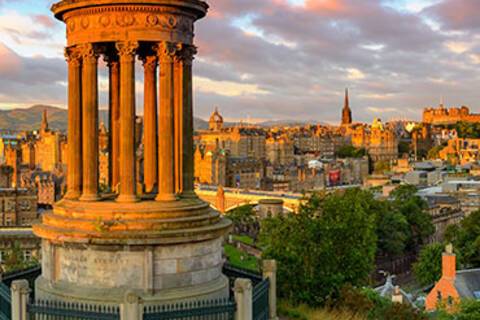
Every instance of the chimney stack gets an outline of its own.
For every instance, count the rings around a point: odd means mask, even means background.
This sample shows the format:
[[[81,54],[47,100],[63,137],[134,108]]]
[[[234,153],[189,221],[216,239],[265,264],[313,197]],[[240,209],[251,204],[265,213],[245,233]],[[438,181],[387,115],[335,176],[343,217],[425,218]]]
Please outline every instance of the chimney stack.
[[[456,256],[453,252],[453,246],[452,244],[448,244],[445,249],[445,251],[442,255],[442,277],[450,280],[454,280],[456,276]]]

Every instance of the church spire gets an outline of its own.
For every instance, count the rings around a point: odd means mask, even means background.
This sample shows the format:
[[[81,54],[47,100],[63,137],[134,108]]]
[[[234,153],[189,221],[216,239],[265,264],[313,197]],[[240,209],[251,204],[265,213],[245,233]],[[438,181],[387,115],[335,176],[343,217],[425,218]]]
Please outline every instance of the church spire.
[[[349,104],[349,97],[348,88],[346,88],[345,91],[345,95],[344,106],[342,110],[342,120],[341,124],[344,125],[348,125],[352,123],[352,113]]]
[[[41,129],[40,127],[41,132],[44,132],[48,131],[49,128],[48,127],[47,110],[45,108],[42,115]]]
[[[348,88],[345,88],[345,94],[344,109],[349,109],[349,97]]]

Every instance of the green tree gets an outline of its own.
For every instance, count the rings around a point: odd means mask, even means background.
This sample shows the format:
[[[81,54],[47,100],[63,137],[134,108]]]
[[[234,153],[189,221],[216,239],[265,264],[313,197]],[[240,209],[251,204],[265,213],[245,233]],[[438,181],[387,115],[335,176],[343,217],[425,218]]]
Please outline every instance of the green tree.
[[[434,233],[435,229],[433,224],[431,215],[427,211],[428,207],[427,202],[417,195],[416,196],[417,190],[415,186],[407,185],[400,186],[391,193],[392,201],[394,206],[406,219],[409,225],[410,230],[409,233],[409,238],[407,242],[407,250],[415,250],[420,246]]]
[[[417,262],[413,266],[413,270],[416,278],[419,283],[423,286],[425,286],[433,284],[440,279],[442,266],[441,265],[442,258],[442,254],[444,250],[443,244],[438,243],[434,243],[426,246],[421,250]]]
[[[480,124],[478,123],[473,123],[465,122],[461,121],[463,122],[457,122],[454,127],[456,129],[457,133],[460,138],[469,138],[476,139],[480,138]]]
[[[458,251],[460,260],[462,264],[468,267],[480,267],[480,210],[477,210],[461,221],[459,225],[452,225],[447,228],[445,235],[447,241],[453,243],[455,249]]]
[[[3,268],[6,273],[25,269],[37,265],[39,262],[34,259],[28,261],[25,259],[23,250],[21,248],[19,242],[15,242],[10,249],[6,251],[5,258],[3,264]]]
[[[361,158],[365,156],[367,154],[365,148],[355,148],[354,146],[350,145],[342,145],[335,153],[337,158]]]
[[[376,161],[374,164],[374,172],[379,174],[383,174],[386,170],[387,171],[391,169],[390,163],[387,161]]]
[[[329,195],[317,194],[312,195],[301,209],[297,215],[289,214],[282,217],[269,218],[263,221],[260,236],[260,245],[264,250],[264,257],[278,260],[279,295],[295,303],[306,303],[312,305],[321,305],[330,297],[337,297],[339,290],[346,282],[355,285],[363,285],[367,283],[368,277],[374,266],[374,260],[376,249],[376,229],[375,224],[376,216],[373,196],[370,192],[357,189],[352,189],[341,193],[337,192]]]
[[[405,250],[410,234],[409,224],[405,216],[401,213],[389,202],[385,201],[381,202],[378,202],[377,219],[378,250],[378,254],[383,255],[397,255],[402,254]]]
[[[231,210],[231,211],[227,212],[226,216],[233,222],[234,228],[234,233],[239,234],[247,234],[255,238],[257,237],[259,229],[259,224],[256,216],[253,210],[254,206],[252,205],[244,205]]]

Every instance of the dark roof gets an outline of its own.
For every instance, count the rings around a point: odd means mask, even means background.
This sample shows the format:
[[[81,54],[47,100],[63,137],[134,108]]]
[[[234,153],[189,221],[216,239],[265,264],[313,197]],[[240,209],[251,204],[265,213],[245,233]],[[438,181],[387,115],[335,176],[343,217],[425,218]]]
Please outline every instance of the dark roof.
[[[480,269],[475,269],[463,270],[457,271],[455,281],[455,286],[461,298],[469,298],[476,299],[475,292],[480,292]]]

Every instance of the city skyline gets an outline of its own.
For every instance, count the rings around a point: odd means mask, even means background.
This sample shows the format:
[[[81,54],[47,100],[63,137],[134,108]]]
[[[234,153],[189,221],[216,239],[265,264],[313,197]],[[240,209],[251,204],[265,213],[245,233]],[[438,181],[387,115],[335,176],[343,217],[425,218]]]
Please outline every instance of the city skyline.
[[[474,15],[480,4],[473,0],[417,1],[361,1],[341,1],[303,0],[235,1],[210,1],[209,19],[200,22],[197,27],[199,53],[195,65],[195,100],[196,116],[207,119],[215,105],[219,107],[226,120],[312,120],[338,124],[345,86],[349,88],[354,121],[370,122],[375,116],[385,120],[403,117],[420,120],[423,107],[437,105],[443,96],[446,105],[468,105],[473,112],[478,112],[478,93],[474,91],[479,79],[475,73],[480,63],[480,40],[474,33],[480,26]],[[52,1],[0,1],[0,108],[28,107],[33,104],[42,103],[66,107],[66,71],[62,50],[64,45],[62,25],[52,18],[48,10]],[[105,68],[100,68],[101,105],[106,106],[107,77]],[[137,88],[142,91],[141,74],[138,70]],[[143,98],[138,95],[138,106],[142,105]]]

